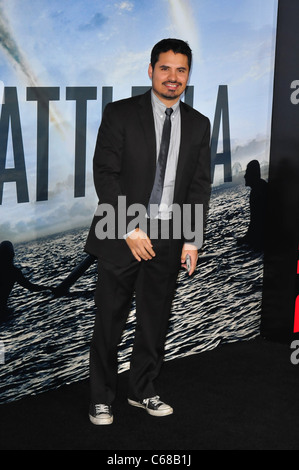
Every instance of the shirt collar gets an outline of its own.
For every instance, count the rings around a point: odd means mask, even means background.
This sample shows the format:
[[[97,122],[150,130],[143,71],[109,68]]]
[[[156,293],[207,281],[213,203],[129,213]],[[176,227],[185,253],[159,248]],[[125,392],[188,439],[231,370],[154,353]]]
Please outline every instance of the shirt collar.
[[[165,115],[165,110],[167,107],[155,94],[152,89],[151,91],[152,103],[153,109],[160,117],[164,117]],[[173,110],[172,117],[174,117],[176,115],[179,110],[180,99],[171,107]]]

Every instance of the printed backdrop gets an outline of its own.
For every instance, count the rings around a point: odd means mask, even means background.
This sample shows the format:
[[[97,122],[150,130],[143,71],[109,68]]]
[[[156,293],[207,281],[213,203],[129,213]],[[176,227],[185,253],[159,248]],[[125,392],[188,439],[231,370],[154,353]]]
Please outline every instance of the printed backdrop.
[[[188,41],[194,53],[194,64],[185,100],[210,118],[212,126],[212,160],[213,190],[204,253],[195,276],[190,281],[181,271],[166,346],[166,360],[211,349],[222,343],[250,339],[259,334],[263,271],[263,253],[237,246],[236,238],[245,234],[249,223],[249,188],[244,185],[244,174],[247,164],[254,159],[259,160],[264,180],[268,180],[277,8],[277,0],[226,0],[130,0],[126,1],[82,0],[0,0],[0,73],[2,102],[0,120],[0,239],[12,241],[15,251],[15,263],[31,282],[57,288],[71,275],[81,269],[76,281],[62,293],[54,295],[51,291],[31,292],[16,283],[8,300],[8,312],[0,327],[1,360],[0,367],[0,402],[6,402],[83,378],[88,375],[88,350],[94,315],[93,295],[97,269],[83,251],[86,234],[97,204],[92,178],[92,157],[103,108],[107,102],[127,97],[150,87],[147,71],[152,46],[164,37],[177,37]],[[134,327],[134,299],[131,314],[119,348],[120,372],[128,368]]]

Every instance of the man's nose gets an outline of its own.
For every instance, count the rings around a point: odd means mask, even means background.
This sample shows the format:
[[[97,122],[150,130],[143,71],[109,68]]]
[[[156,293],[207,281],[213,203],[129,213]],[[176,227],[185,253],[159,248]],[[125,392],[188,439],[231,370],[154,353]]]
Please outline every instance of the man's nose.
[[[173,82],[177,81],[176,71],[172,70],[169,70],[168,77],[169,81],[173,81]]]

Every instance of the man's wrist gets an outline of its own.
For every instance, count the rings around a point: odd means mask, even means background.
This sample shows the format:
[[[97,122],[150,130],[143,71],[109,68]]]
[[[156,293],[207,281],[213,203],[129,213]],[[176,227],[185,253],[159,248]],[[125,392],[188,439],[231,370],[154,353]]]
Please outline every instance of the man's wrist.
[[[123,235],[123,237],[125,240],[137,229],[134,229],[129,232]]]
[[[198,251],[198,247],[196,245],[189,243],[184,243],[183,248],[183,249],[188,251],[189,250],[194,250]]]

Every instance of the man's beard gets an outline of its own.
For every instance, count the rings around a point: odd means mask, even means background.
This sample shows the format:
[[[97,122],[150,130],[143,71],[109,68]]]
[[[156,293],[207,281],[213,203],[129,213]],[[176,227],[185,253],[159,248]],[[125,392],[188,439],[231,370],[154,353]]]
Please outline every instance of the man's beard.
[[[175,91],[177,90],[169,90],[168,89],[167,94],[162,92],[160,93],[161,97],[162,97],[167,100],[172,100],[176,98],[180,97],[180,96],[183,92],[184,91],[178,92]],[[169,82],[164,82],[163,85],[165,85],[165,83],[171,83],[176,84],[180,87],[182,87],[182,84],[179,82],[171,82],[167,81]]]

